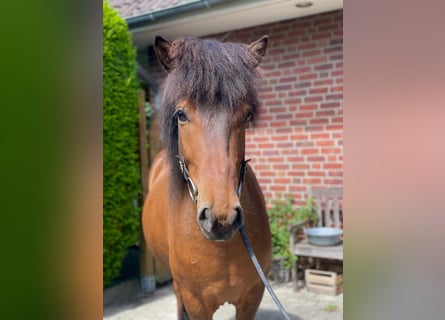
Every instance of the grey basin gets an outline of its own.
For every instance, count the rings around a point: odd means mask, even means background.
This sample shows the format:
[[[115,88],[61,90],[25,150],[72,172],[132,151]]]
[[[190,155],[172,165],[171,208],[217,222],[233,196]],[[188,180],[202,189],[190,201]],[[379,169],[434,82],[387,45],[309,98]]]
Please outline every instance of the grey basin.
[[[307,235],[309,243],[320,246],[330,246],[338,244],[341,240],[341,235],[343,234],[343,230],[338,228],[318,227],[314,228],[308,228],[303,231]]]

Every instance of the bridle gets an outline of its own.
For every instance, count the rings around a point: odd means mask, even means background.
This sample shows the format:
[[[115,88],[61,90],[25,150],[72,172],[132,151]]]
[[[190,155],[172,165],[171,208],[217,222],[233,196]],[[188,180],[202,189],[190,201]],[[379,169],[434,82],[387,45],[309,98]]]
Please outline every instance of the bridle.
[[[244,223],[239,229],[242,238],[245,246],[249,253],[251,259],[262,281],[278,308],[284,320],[290,320],[290,319],[282,305],[272,289],[256,257],[245,232]],[[179,144],[180,142],[178,137],[178,153],[177,157],[179,164],[180,170],[186,182],[188,189],[189,194],[193,203],[196,203],[198,198],[198,190],[191,177],[183,156],[181,149]],[[239,184],[237,190],[237,194],[238,198],[240,198],[242,190],[247,164],[250,160],[243,160],[241,164],[239,179]],[[178,135],[179,137],[179,129],[178,131]]]
[[[179,150],[177,157],[179,163],[179,167],[182,174],[186,182],[189,194],[191,198],[192,202],[196,203],[198,198],[198,190],[191,177],[183,156],[181,151]],[[241,164],[239,179],[239,184],[237,188],[238,199],[241,195],[247,163],[251,160],[249,159],[247,160],[243,160]]]

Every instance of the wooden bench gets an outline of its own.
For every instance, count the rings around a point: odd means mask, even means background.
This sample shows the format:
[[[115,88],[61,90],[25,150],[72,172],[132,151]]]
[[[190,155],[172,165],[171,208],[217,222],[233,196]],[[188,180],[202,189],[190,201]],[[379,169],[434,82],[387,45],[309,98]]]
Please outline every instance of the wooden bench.
[[[342,197],[343,189],[334,187],[333,188],[317,189],[310,190],[309,196],[313,198],[315,203],[318,220],[317,225],[312,225],[312,221],[308,220],[297,223],[289,226],[290,236],[289,243],[291,251],[298,259],[294,264],[292,270],[292,276],[295,291],[299,290],[298,283],[301,274],[305,271],[299,267],[301,263],[300,258],[303,257],[315,260],[318,270],[320,265],[320,259],[327,259],[343,261],[343,242],[333,246],[318,246],[310,244],[306,237],[302,237],[301,229],[312,226],[342,228],[342,223],[340,215],[340,209],[339,202]]]

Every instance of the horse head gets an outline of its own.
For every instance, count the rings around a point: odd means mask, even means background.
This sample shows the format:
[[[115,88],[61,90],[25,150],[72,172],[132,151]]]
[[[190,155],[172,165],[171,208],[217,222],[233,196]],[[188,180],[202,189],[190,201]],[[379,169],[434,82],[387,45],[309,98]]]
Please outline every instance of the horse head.
[[[255,83],[258,77],[256,68],[265,54],[267,43],[267,37],[263,37],[249,45],[222,43],[213,40],[181,39],[171,43],[158,36],[155,42],[155,51],[161,63],[168,72],[162,101],[161,114],[163,125],[163,137],[167,147],[173,179],[170,185],[170,193],[185,195],[187,188],[196,206],[196,220],[205,238],[209,240],[220,241],[229,240],[244,222],[243,210],[237,193],[242,177],[240,172],[244,170],[245,142],[245,130],[256,114],[258,103]]]

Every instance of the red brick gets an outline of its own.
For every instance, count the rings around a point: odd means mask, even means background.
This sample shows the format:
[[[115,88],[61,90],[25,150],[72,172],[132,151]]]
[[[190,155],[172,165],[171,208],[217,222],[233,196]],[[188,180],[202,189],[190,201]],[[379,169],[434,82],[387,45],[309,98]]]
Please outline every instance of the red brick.
[[[296,59],[300,57],[300,54],[298,53],[290,53],[292,54],[283,55],[283,60],[292,60]]]
[[[325,79],[321,80],[318,80],[313,82],[313,85],[316,86],[332,85],[333,81],[332,79]],[[332,92],[332,89],[331,90]]]
[[[329,70],[333,68],[333,64],[329,63],[330,64],[324,64],[318,65],[314,67],[314,70],[318,71],[325,70]]]
[[[277,147],[280,148],[289,148],[293,146],[293,144],[289,142],[284,143],[284,142],[280,143],[277,143]]]
[[[339,148],[322,148],[321,151],[322,154],[328,154],[337,153],[341,153],[341,149]]]
[[[269,111],[272,113],[283,113],[287,111],[287,108],[285,107],[272,107],[274,108],[270,108]]]
[[[305,81],[303,82],[296,82],[298,83],[294,84],[294,88],[306,88],[311,86],[311,83],[309,81]],[[300,94],[306,95],[306,91],[300,91],[298,92],[301,93],[296,95],[302,95]]]
[[[336,143],[332,140],[318,140],[320,141],[316,141],[316,146],[334,146],[335,144]]]
[[[304,186],[293,185],[289,187],[290,191],[297,192],[306,192],[308,187]],[[295,194],[294,196],[296,196]]]
[[[304,161],[304,157],[300,156],[293,156],[291,157],[287,157],[287,161],[292,163],[295,162],[302,162]]]
[[[326,103],[321,103],[321,108],[335,108],[340,107],[340,102],[330,102]]]
[[[297,112],[299,113],[295,113],[294,116],[298,118],[309,118],[313,117],[313,112]]]
[[[320,139],[329,139],[329,134],[327,133],[312,133],[311,135],[311,139],[315,140]]]
[[[341,185],[343,184],[343,180],[341,179],[324,179],[323,182],[324,184],[333,185]]]
[[[269,157],[268,160],[270,162],[285,162],[285,161],[284,157]]]
[[[276,99],[277,95],[276,93],[260,93],[259,96],[260,99],[264,101],[264,100],[271,99]]]
[[[327,87],[323,87],[321,88],[317,88],[311,89],[309,90],[309,94],[321,94],[326,93],[328,92],[328,88]]]
[[[262,154],[265,156],[275,156],[279,155],[279,151],[275,149],[271,150],[262,150]]]
[[[334,46],[338,45],[342,45],[343,43],[343,39],[341,38],[337,38],[335,39],[331,39],[329,42],[330,45]]]
[[[279,64],[278,65],[277,67],[280,68],[287,68],[294,67],[296,64],[294,60],[289,60],[291,61],[286,61]]]
[[[303,74],[299,76],[299,78],[301,81],[308,80],[316,79],[317,78],[317,74],[315,73],[311,73],[307,74]]]
[[[275,100],[267,100],[263,101],[263,104],[267,106],[275,106],[280,105],[282,104],[281,100],[277,99]]]
[[[274,183],[281,184],[288,184],[290,183],[290,179],[286,178],[275,178],[274,181]]]
[[[331,34],[329,33],[331,32],[324,32],[320,33],[314,34],[312,36],[313,41],[314,40],[326,39],[329,38]]]
[[[278,77],[282,75],[282,72],[279,70],[274,70],[272,71],[264,72],[263,77],[263,78],[267,78]]]
[[[295,119],[294,120],[290,120],[289,125],[294,126],[306,126],[307,124],[307,120],[299,119],[300,120]]]
[[[263,142],[270,141],[270,137],[268,136],[263,136],[257,135],[259,136],[253,136],[253,141],[258,142]]]
[[[255,164],[254,167],[255,171],[266,170],[270,170],[271,168],[272,167],[268,164],[264,164],[265,163],[261,164]]]
[[[305,103],[312,102],[319,102],[323,100],[323,96],[308,96],[310,97],[306,97],[304,100]]]
[[[317,43],[315,42],[312,42],[308,43],[304,43],[297,46],[298,50],[303,51],[303,50],[314,49],[317,47]]]
[[[326,95],[326,100],[339,100],[343,99],[343,94],[330,94]]]
[[[298,79],[295,77],[288,77],[284,78],[280,78],[279,82],[282,83],[290,82],[294,82]]]
[[[292,98],[294,99],[289,99],[282,101],[286,104],[291,105],[300,104],[302,101],[302,99],[298,98]]]
[[[314,154],[318,154],[319,152],[319,150],[315,148],[301,148],[299,152],[301,152],[299,153],[303,155]]]
[[[296,142],[295,141],[295,146],[298,148],[308,147],[312,147],[314,146],[314,142],[309,140],[301,140]]]
[[[321,179],[319,178],[305,178],[307,179],[303,179],[303,183],[308,185],[312,185],[319,184],[321,183]]]
[[[294,140],[307,140],[309,136],[306,134],[295,134],[291,136],[291,139]]]
[[[306,90],[299,90],[295,91],[291,91],[289,92],[289,96],[293,97],[298,96],[304,96],[308,93],[307,92]]]
[[[305,67],[295,68],[293,70],[294,73],[299,74],[306,73],[311,71],[311,68],[306,66]]]
[[[323,171],[308,171],[308,176],[318,176],[322,177],[326,176],[325,172]]]
[[[335,115],[335,111],[333,110],[325,110],[323,111],[317,111],[316,113],[316,117],[330,116],[334,116]]]
[[[267,176],[267,177],[271,176],[275,176],[275,171],[272,171],[263,170],[259,171],[260,175],[263,176]]]
[[[270,188],[270,190],[275,191],[282,191],[282,192],[286,191],[286,187],[285,186],[271,185]]]
[[[321,126],[308,126],[310,127],[306,127],[305,130],[307,132],[322,131],[323,129],[323,127]]]
[[[271,135],[271,140],[274,141],[285,141],[289,140],[289,137],[288,136],[280,135],[273,135],[272,137]]]
[[[286,121],[273,121],[275,122],[271,122],[270,125],[270,126],[274,128],[279,127],[285,127],[287,125]]]
[[[313,110],[317,109],[318,106],[315,104],[302,104],[304,105],[300,105],[300,110]]]
[[[309,164],[301,163],[293,163],[292,165],[292,169],[301,170],[305,170],[310,168]],[[291,173],[290,171],[289,174]]]
[[[314,118],[316,119],[312,119],[308,122],[312,125],[322,124],[326,124],[330,122],[329,121],[327,118]]]
[[[301,54],[305,57],[309,57],[319,55],[321,54],[321,50],[313,50],[309,51],[306,51]]]
[[[273,164],[273,169],[276,170],[288,170],[290,167],[290,165],[288,164]]]
[[[305,173],[302,171],[288,171],[288,175],[292,177],[301,177],[305,176]]]
[[[338,60],[342,60],[343,58],[343,54],[335,54],[330,56],[329,55],[329,60],[332,60],[330,61],[335,60],[333,61]],[[336,67],[338,67],[337,64]]]
[[[275,147],[275,144],[273,143],[259,143],[258,146],[260,149],[270,149]]]
[[[342,169],[343,165],[340,163],[324,163],[323,166],[324,169]]]
[[[325,160],[326,159],[322,156],[308,156],[307,159],[308,161],[312,161],[316,162],[319,161],[321,162]]]
[[[320,56],[322,57],[317,57],[311,58],[307,60],[307,64],[311,65],[318,64],[322,63],[327,61],[327,57],[325,56]]]
[[[321,31],[326,31],[334,29],[337,29],[337,24],[333,23],[331,23],[327,24],[319,25],[318,30]]]
[[[327,129],[330,130],[343,130],[343,126],[341,125],[330,125],[332,126],[327,126]]]
[[[288,134],[292,132],[292,129],[287,127],[285,128],[276,128],[275,131],[276,134]]]
[[[275,90],[278,91],[290,90],[293,87],[289,84],[284,84],[286,85],[279,85],[275,86]]]

